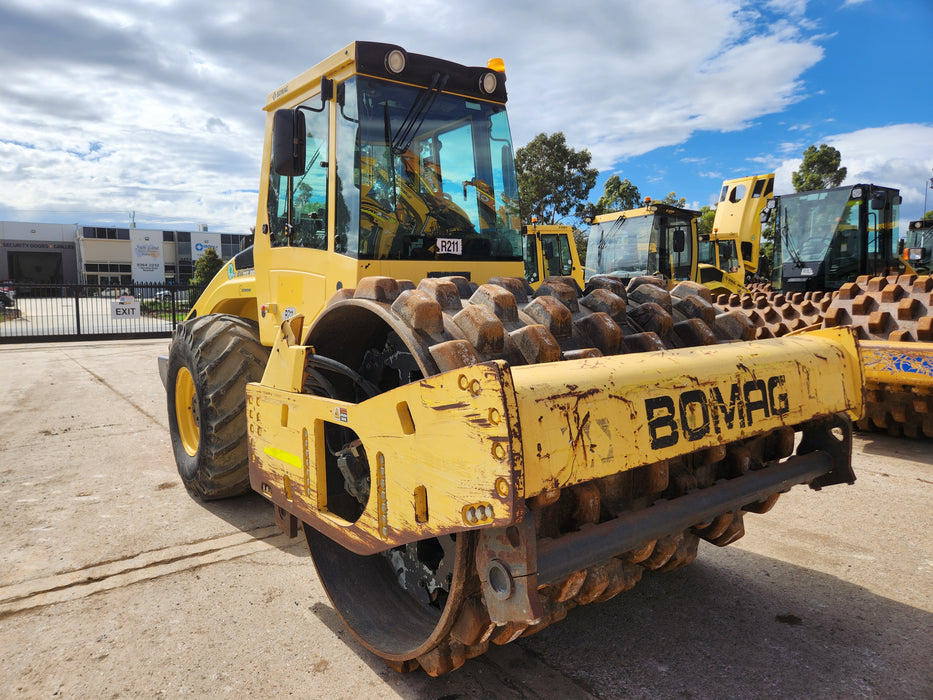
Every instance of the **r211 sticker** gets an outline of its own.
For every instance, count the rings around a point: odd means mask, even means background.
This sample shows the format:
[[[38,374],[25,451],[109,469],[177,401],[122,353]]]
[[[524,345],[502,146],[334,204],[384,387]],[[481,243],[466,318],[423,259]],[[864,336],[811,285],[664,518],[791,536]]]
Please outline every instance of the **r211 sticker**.
[[[438,238],[436,242],[437,248],[437,252],[440,254],[462,255],[462,239],[456,239]]]

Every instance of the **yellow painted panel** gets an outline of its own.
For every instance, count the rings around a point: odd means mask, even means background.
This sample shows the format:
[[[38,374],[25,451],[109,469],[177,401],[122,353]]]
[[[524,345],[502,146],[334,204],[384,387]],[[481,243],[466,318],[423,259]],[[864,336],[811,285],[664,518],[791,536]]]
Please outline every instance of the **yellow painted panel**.
[[[247,387],[248,431],[252,487],[357,552],[377,551],[430,536],[461,531],[477,526],[511,524],[521,495],[519,446],[509,416],[514,416],[508,372],[503,363],[490,363],[450,372],[395,389],[358,404],[349,403],[252,384]],[[347,426],[361,440],[369,462],[372,487],[366,508],[356,523],[349,523],[326,510],[324,424]],[[291,503],[285,499],[285,479],[308,486],[293,490]],[[283,406],[287,406],[288,425],[282,425]]]
[[[524,449],[526,496],[586,481],[719,444],[753,436],[784,425],[793,425],[820,415],[845,412],[857,419],[862,407],[862,380],[853,332],[846,329],[836,333],[822,332],[789,338],[590,359],[512,368]]]
[[[462,368],[394,389],[358,404],[299,394],[290,389],[250,384],[247,393],[251,486],[281,506],[357,553],[374,552],[424,538],[490,525],[509,525],[520,511],[520,500],[553,488],[572,485],[832,414],[845,413],[856,419],[861,414],[863,380],[855,336],[851,329],[829,329],[789,338],[513,367],[501,361]],[[325,424],[344,425],[355,433],[367,455],[372,486],[369,501],[357,522],[349,523],[326,509]],[[300,346],[284,347],[281,341],[275,345],[298,363],[307,349]],[[289,492],[287,482],[305,485]],[[291,375],[285,362],[281,377]]]

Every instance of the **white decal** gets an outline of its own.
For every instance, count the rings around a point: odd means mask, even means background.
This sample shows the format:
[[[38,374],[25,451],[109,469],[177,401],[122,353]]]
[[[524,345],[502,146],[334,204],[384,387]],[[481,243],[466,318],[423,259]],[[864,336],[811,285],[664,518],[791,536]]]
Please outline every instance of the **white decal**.
[[[462,239],[455,239],[437,238],[437,252],[441,254],[462,255]]]

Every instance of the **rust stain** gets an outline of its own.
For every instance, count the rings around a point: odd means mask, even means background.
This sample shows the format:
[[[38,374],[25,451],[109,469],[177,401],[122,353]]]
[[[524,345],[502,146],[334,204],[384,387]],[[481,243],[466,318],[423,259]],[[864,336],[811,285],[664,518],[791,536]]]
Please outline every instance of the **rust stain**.
[[[465,402],[455,402],[455,403],[432,406],[430,407],[437,411],[443,411],[456,410],[460,409],[469,408],[471,405]]]
[[[615,394],[608,394],[608,398],[619,401],[624,404],[628,411],[629,418],[632,422],[638,416],[636,405],[633,401],[621,395]]]
[[[536,403],[542,403],[557,404],[564,401],[573,400],[577,401],[601,394],[603,390],[602,388],[593,388],[580,392],[576,391],[577,387],[574,385],[570,385],[567,391],[556,393],[536,399]]]
[[[562,467],[558,475],[560,483],[569,483],[573,478],[578,462],[581,458],[584,466],[588,463],[587,452],[592,449],[592,445],[588,445],[583,439],[584,433],[588,426],[590,418],[589,410],[581,418],[579,409],[581,401],[595,393],[601,393],[597,388],[568,398],[575,399],[572,406],[565,404],[554,407],[563,415],[566,422],[566,430],[570,437],[570,442],[572,450],[569,465],[569,474],[564,475],[568,467]]]

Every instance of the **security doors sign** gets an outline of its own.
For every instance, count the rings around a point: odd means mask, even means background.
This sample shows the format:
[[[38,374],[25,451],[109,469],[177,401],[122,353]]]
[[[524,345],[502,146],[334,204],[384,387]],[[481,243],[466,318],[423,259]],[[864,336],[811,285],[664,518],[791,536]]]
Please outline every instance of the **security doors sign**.
[[[120,319],[136,319],[140,318],[140,304],[133,296],[121,296],[115,301],[110,302],[111,312],[111,318]]]

